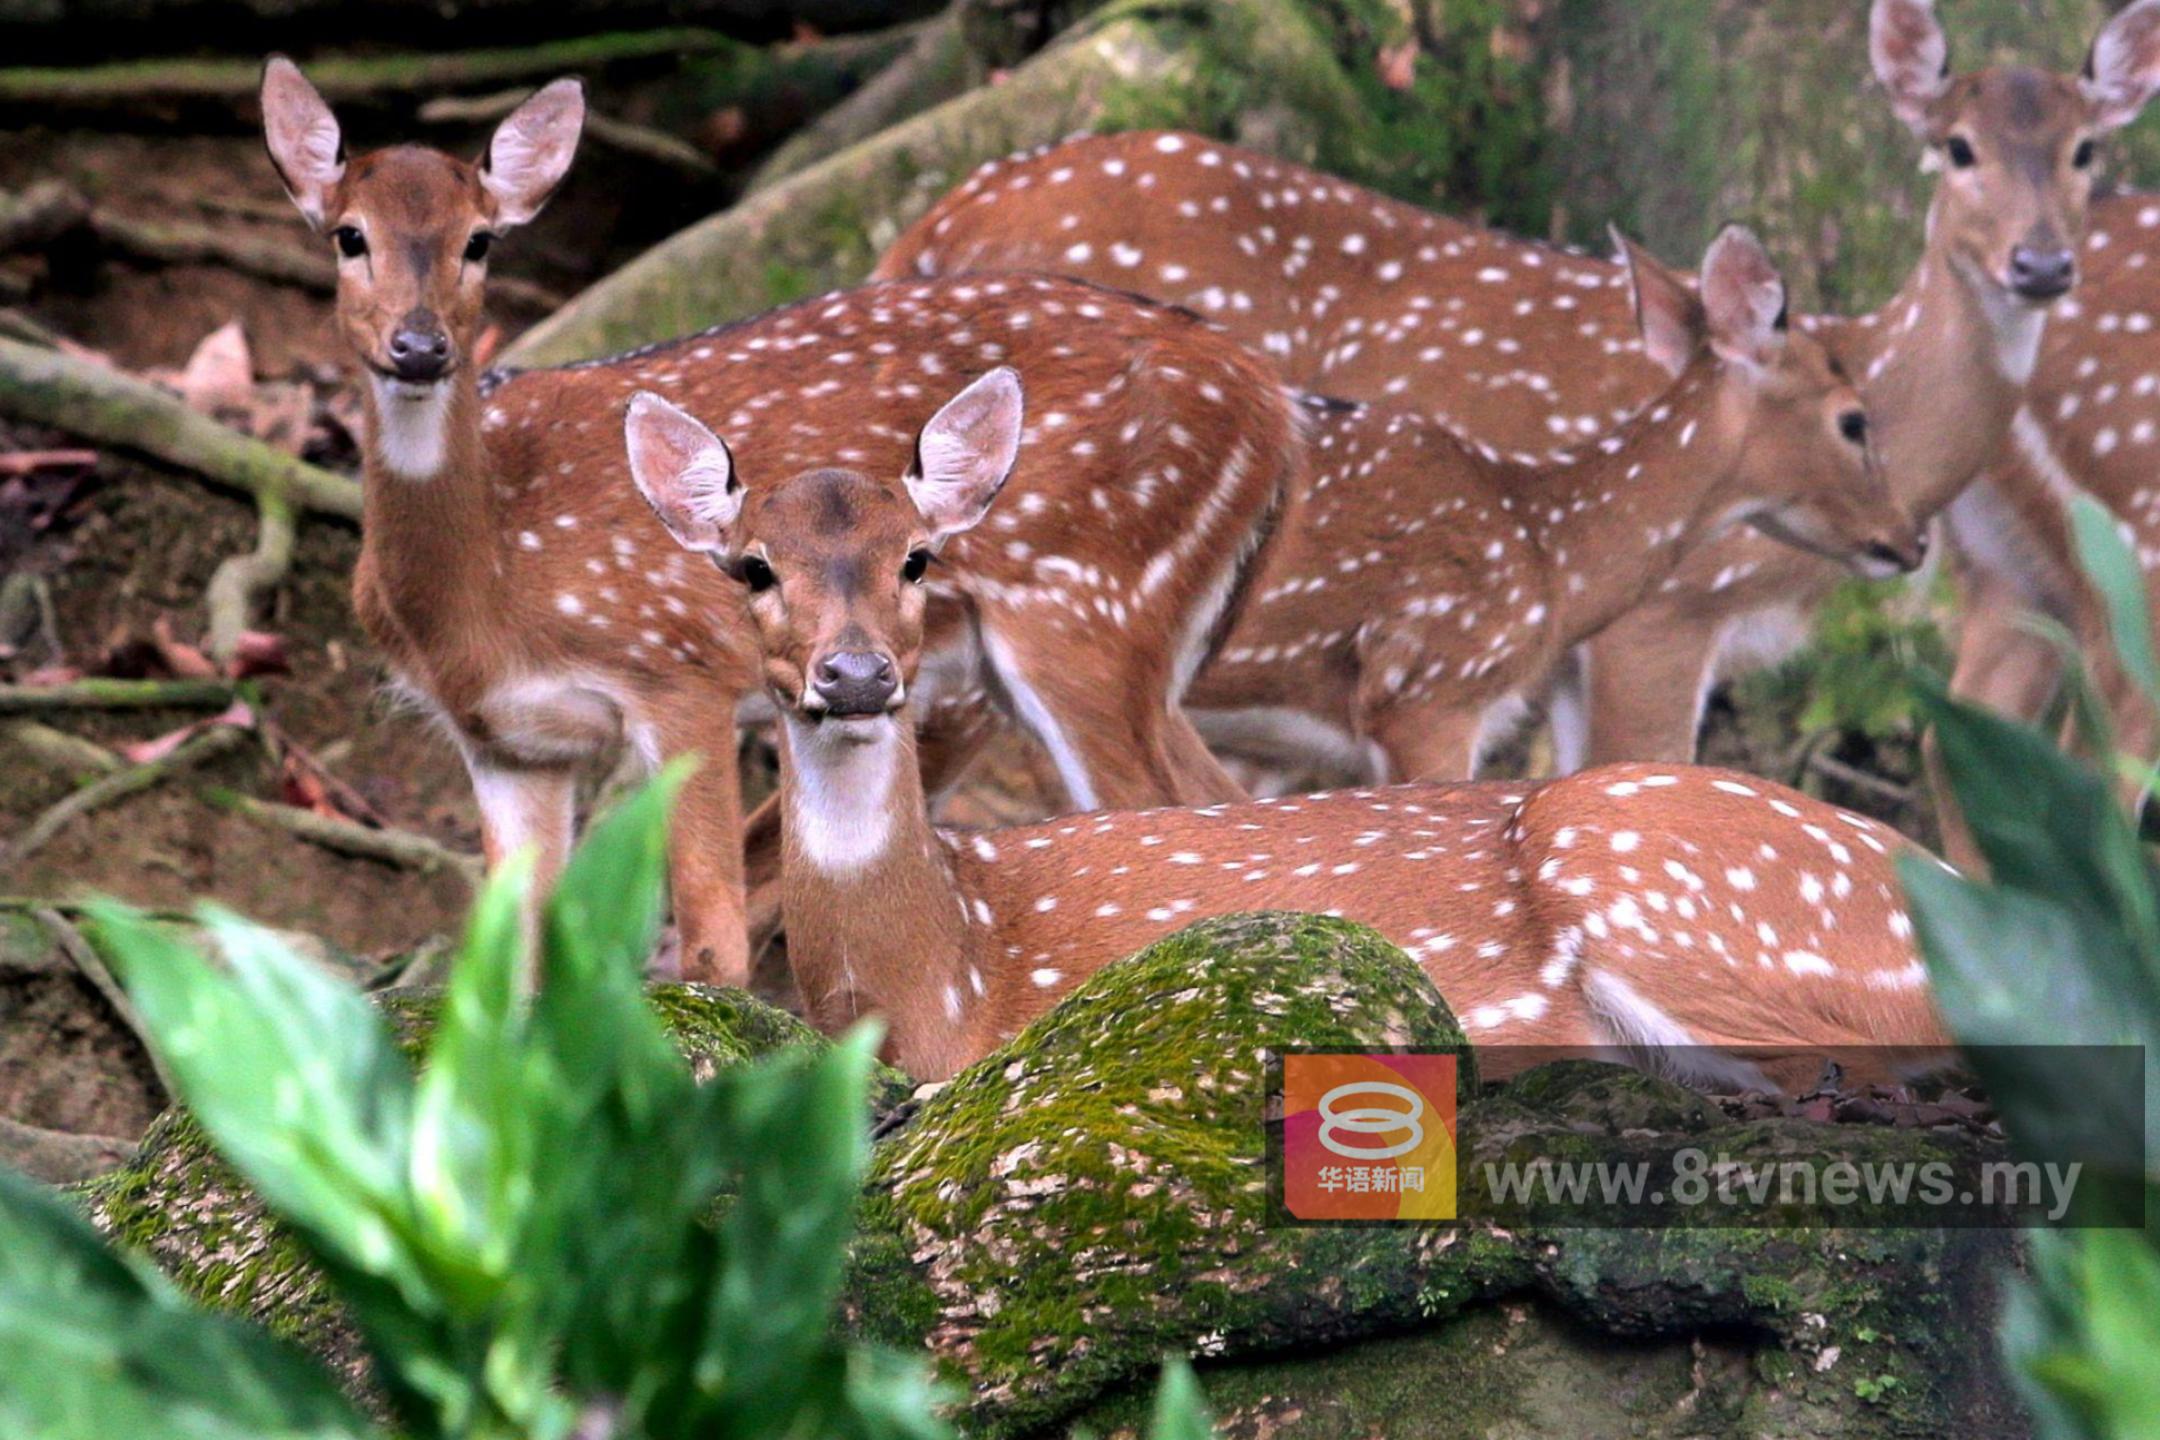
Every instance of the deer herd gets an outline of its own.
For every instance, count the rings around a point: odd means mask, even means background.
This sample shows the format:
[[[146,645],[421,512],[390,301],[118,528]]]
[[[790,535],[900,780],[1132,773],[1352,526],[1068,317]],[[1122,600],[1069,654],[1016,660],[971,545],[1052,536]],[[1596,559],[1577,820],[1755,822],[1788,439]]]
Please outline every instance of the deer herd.
[[[2049,703],[2061,662],[2025,618],[2037,610],[2094,640],[2106,632],[2066,537],[2065,495],[2101,497],[2160,563],[2160,273],[2160,198],[2091,199],[2094,146],[2160,89],[2160,0],[2138,0],[2101,29],[2078,76],[2007,67],[1954,76],[1931,0],[1874,0],[1874,73],[1939,174],[1921,256],[1895,299],[1867,316],[1796,316],[1760,242],[1727,226],[1686,277],[1618,238],[1612,262],[1478,229],[1277,159],[1191,134],[1087,136],[982,167],[895,242],[868,283],[622,356],[546,370],[484,374],[475,348],[490,255],[563,181],[585,120],[580,85],[557,80],[506,117],[476,163],[410,145],[348,158],[335,117],[294,64],[273,58],[261,83],[268,151],[291,198],[337,256],[337,325],[366,382],[365,511],[355,608],[404,691],[439,723],[468,766],[490,862],[530,845],[545,882],[570,846],[579,769],[621,742],[651,764],[703,751],[674,819],[669,874],[685,978],[738,985],[749,977],[744,845],[774,844],[788,960],[809,1018],[829,1030],[876,1012],[896,1063],[937,1080],[983,1056],[1097,970],[1200,917],[1279,907],[1363,920],[1407,950],[1481,1045],[1583,1046],[1689,1074],[1685,1047],[1748,1047],[1773,1057],[1941,1043],[1895,865],[1912,847],[1885,826],[1764,780],[1688,764],[1717,677],[1776,650],[1841,576],[1916,570],[1938,516],[1964,603],[1956,689],[2028,717]],[[932,825],[933,799],[1007,723],[1048,753],[1069,813],[1017,828],[956,833]],[[1369,776],[1368,787],[1251,800],[1216,755],[1328,756]],[[1551,710],[1559,779],[1477,780],[1483,746],[1534,700]],[[738,726],[771,723],[781,754],[777,804],[746,825],[734,756]],[[2119,686],[2124,734],[2155,728]]]

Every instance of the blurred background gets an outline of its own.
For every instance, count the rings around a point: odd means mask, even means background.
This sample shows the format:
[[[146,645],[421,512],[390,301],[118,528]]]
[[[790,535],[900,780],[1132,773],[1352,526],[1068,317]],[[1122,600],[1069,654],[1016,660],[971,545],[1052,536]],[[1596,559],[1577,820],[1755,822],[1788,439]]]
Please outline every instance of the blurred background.
[[[337,110],[355,151],[408,139],[476,155],[495,121],[536,84],[568,72],[586,79],[593,117],[571,178],[542,218],[498,252],[490,353],[517,364],[583,359],[857,281],[897,232],[980,162],[1081,131],[1160,126],[1200,131],[1313,164],[1397,197],[1534,235],[1600,246],[1611,222],[1684,264],[1726,218],[1755,224],[1808,308],[1861,309],[1884,299],[1916,255],[1928,181],[1868,73],[1865,0],[962,0],[952,4],[736,0],[0,0],[0,343],[9,357],[59,352],[137,380],[328,475],[292,527],[205,473],[31,423],[34,361],[0,372],[0,683],[144,681],[104,708],[0,713],[0,1115],[59,1133],[132,1138],[157,1108],[146,1060],[79,967],[60,963],[34,912],[96,889],[157,907],[205,896],[312,937],[322,953],[367,979],[410,975],[464,910],[478,834],[462,768],[422,721],[394,710],[346,599],[353,556],[356,398],[329,322],[330,252],[289,206],[263,152],[254,92],[265,52],[292,53]],[[1719,699],[1704,756],[1793,782],[1929,837],[1904,667],[1943,664],[1940,585],[1850,588],[1825,614],[1810,650]],[[2069,69],[2108,8],[2095,0],[1943,0],[1955,69],[2012,57]],[[1015,746],[983,767],[951,811],[962,822],[1018,817],[1040,806],[1034,758]],[[2160,134],[2130,130],[2105,152],[2115,183],[2160,180]],[[128,410],[103,428],[164,423]]]

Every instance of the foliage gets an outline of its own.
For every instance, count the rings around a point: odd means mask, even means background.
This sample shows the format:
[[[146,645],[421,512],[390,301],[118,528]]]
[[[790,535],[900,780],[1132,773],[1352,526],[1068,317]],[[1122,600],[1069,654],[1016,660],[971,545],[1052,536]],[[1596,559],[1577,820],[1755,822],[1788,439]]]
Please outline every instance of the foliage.
[[[668,808],[680,770],[643,791],[595,828],[544,909],[536,953],[520,916],[529,870],[513,862],[480,899],[418,1073],[375,1008],[265,932],[225,913],[205,912],[226,963],[216,966],[123,906],[98,906],[98,930],[194,1114],[230,1160],[302,1238],[365,1334],[400,1431],[413,1436],[723,1436],[932,1437],[947,1433],[917,1364],[835,1339],[831,1322],[868,1146],[862,1108],[876,1037],[864,1029],[825,1052],[793,1052],[696,1084],[644,998],[639,976],[657,927]],[[111,1253],[69,1208],[25,1180],[0,1174],[0,1431],[55,1437],[117,1435],[355,1437],[379,1434],[313,1362],[261,1331],[193,1310],[145,1264]],[[1199,1434],[1207,1424],[1186,1380],[1166,1400],[1165,1434]]]
[[[1880,741],[1909,736],[1919,720],[1920,690],[1915,678],[1948,675],[1951,657],[1941,632],[1926,612],[1906,602],[1914,592],[1906,581],[1850,581],[1838,587],[1816,613],[1809,645],[1776,667],[1751,673],[1736,682],[1737,700],[1743,710],[1795,717],[1792,722],[1803,735],[1836,730]]]
[[[2033,1279],[2014,1286],[2002,1335],[2040,1434],[2050,1440],[2160,1436],[2160,1257],[2154,1202],[2160,1199],[2160,1095],[2149,1062],[2140,1094],[2101,1082],[2078,1051],[2032,1048],[2039,1038],[2058,1046],[2139,1045],[2160,1054],[2160,883],[2108,773],[2061,752],[2042,732],[1933,692],[1927,702],[1960,806],[1993,875],[1991,883],[1966,879],[1921,858],[1905,861],[1905,881],[1942,1014],[1955,1034],[1971,1051],[2014,1137],[2048,1139],[2113,1161],[2114,1175],[2088,1173],[2081,1189],[2109,1181],[2144,1192],[2146,1229],[2049,1232],[2033,1236]],[[2074,529],[2091,578],[2104,597],[2127,670],[2158,703],[2142,579],[2109,516],[2091,500],[2079,500]]]

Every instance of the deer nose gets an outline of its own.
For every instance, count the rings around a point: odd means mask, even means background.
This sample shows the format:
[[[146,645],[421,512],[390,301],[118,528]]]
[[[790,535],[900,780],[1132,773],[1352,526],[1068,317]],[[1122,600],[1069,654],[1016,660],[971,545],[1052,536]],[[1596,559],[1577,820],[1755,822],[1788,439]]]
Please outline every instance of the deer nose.
[[[1924,563],[1929,547],[1929,538],[1926,531],[1921,530],[1904,539],[1875,541],[1866,546],[1866,557],[1885,569],[1901,573],[1909,573],[1916,570]]]
[[[393,369],[398,378],[411,381],[431,381],[440,377],[448,366],[449,339],[440,329],[404,326],[394,333],[388,346]]]
[[[815,666],[815,687],[828,715],[838,717],[882,715],[891,709],[899,685],[892,661],[884,655],[866,651],[840,651],[827,656]]]
[[[2035,300],[2053,300],[2070,290],[2075,280],[2075,262],[2073,254],[2066,248],[2019,246],[2012,251],[2010,259],[2010,278],[2012,287],[2022,296]]]

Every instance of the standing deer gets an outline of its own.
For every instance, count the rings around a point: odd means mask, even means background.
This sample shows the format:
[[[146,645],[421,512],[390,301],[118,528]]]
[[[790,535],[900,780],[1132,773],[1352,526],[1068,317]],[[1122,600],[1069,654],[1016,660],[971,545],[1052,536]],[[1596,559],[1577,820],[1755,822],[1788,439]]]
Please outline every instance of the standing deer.
[[[737,484],[729,447],[685,412],[649,395],[631,404],[625,436],[634,479],[683,544],[740,576],[751,559],[776,581],[746,595],[769,695],[780,717],[785,899],[791,959],[812,1020],[829,1031],[873,1010],[887,1018],[891,1058],[919,1078],[942,1079],[978,1059],[1101,967],[1198,918],[1260,907],[1324,911],[1370,922],[1410,951],[1478,1041],[1656,1052],[1674,1046],[1750,1046],[1795,1055],[1837,1048],[1941,1043],[1893,864],[1903,842],[1878,824],[1765,782],[1685,767],[1609,767],[1543,785],[1418,785],[1193,808],[1098,814],[967,836],[931,827],[905,703],[924,647],[926,600],[909,557],[958,541],[982,520],[1012,466],[1020,416],[971,434],[949,482],[826,468]],[[1761,1079],[1723,1069],[1694,1079]],[[830,674],[878,680],[832,684]]]
[[[725,577],[678,552],[629,482],[618,437],[628,397],[652,389],[726,419],[745,477],[836,466],[951,485],[991,433],[1016,446],[1022,366],[1034,400],[1030,455],[1013,469],[1014,497],[995,526],[951,547],[930,577],[927,553],[904,561],[936,597],[926,687],[992,690],[1049,749],[1076,807],[1221,800],[1240,794],[1180,713],[1177,695],[1202,660],[1300,456],[1295,408],[1267,366],[1190,315],[1073,281],[1042,278],[888,284],[825,297],[620,358],[481,381],[472,350],[493,243],[537,213],[568,169],[584,113],[576,81],[552,83],[504,119],[477,165],[412,146],[346,159],[333,114],[290,61],[268,64],[261,89],[269,151],[294,202],[338,253],[337,326],[366,375],[365,510],[355,609],[407,691],[438,719],[466,759],[491,861],[528,842],[539,847],[543,881],[557,870],[572,832],[575,768],[623,735],[648,762],[726,741],[761,672],[744,596],[779,581],[750,553]],[[738,982],[746,976],[738,780],[726,761],[704,766],[679,804],[670,877],[688,977]],[[698,451],[657,424],[641,430],[656,456]],[[826,683],[882,684],[878,675],[834,675]],[[819,522],[844,531],[853,517],[835,509]],[[875,577],[835,575],[820,583],[869,584]]]
[[[2145,581],[2149,606],[2160,601],[2160,340],[2160,196],[2125,194],[2099,200],[2093,208],[2078,296],[2058,307],[2047,333],[2025,407],[2016,416],[2009,453],[1948,509],[1948,525],[1963,605],[1952,690],[1962,697],[2028,719],[2040,719],[2061,686],[2063,654],[2033,619],[2043,616],[2068,630],[2092,667],[2121,749],[2148,759],[2160,743],[2160,726],[2142,692],[2115,662],[2105,610],[2083,575],[2064,506],[2080,492],[2102,501],[2129,532]],[[1945,824],[1945,843],[1960,862],[1977,866],[1979,858],[1962,826]]]
[[[1492,717],[1510,715],[1568,651],[1641,602],[1697,544],[1737,519],[1876,575],[1914,569],[1925,554],[1925,534],[1899,511],[1874,464],[1860,398],[1813,338],[1788,333],[1784,287],[1753,234],[1734,226],[1721,233],[1704,255],[1700,297],[1678,276],[1622,240],[1647,355],[1673,378],[1669,388],[1613,434],[1581,452],[1525,465],[1468,442],[1439,422],[1388,404],[1334,406],[1316,419],[1316,460],[1299,485],[1227,642],[1187,694],[1198,725],[1223,748],[1250,747],[1254,731],[1288,717],[1298,744],[1328,734],[1337,753],[1359,741],[1378,746],[1391,779],[1470,779]]]
[[[1394,399],[1438,414],[1494,448],[1526,456],[1561,438],[1594,436],[1643,405],[1663,382],[1632,336],[1619,266],[1475,229],[1285,163],[1186,134],[1146,133],[1084,139],[983,168],[900,237],[878,273],[926,275],[1005,267],[1049,269],[1096,278],[1193,306],[1274,359],[1295,384],[1355,398]],[[1864,317],[1802,320],[1860,386],[1893,492],[1916,519],[1931,520],[2001,451],[2033,367],[2048,306],[2074,286],[2096,140],[2133,119],[2160,81],[2160,0],[2138,0],[2100,30],[2082,76],[2001,67],[1953,77],[1932,0],[1875,0],[1869,29],[1874,73],[1941,173],[1920,262],[1892,301]],[[1560,707],[1559,748],[1565,765],[1622,757],[1690,757],[1707,696],[1724,667],[1778,653],[1802,634],[1801,621],[1839,577],[1836,568],[1739,531],[1697,550],[1650,600],[1606,629],[1586,649],[1587,693]]]

